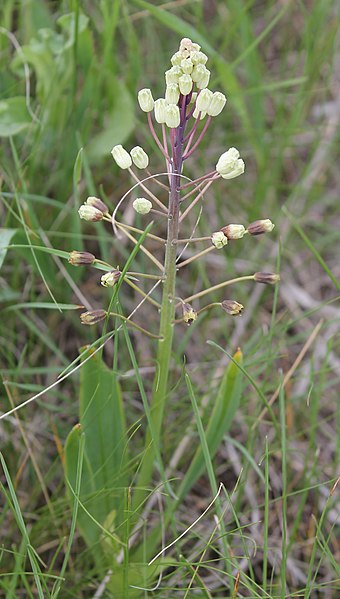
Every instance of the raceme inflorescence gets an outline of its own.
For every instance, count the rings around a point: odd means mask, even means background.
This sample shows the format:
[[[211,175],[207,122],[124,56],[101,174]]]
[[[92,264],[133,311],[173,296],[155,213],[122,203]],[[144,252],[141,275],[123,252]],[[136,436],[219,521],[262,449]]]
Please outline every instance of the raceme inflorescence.
[[[171,348],[173,324],[182,322],[190,325],[205,311],[217,305],[229,315],[240,315],[243,310],[242,304],[230,298],[193,308],[192,303],[215,291],[225,288],[232,282],[248,280],[272,285],[279,281],[279,274],[260,272],[217,284],[186,297],[181,297],[176,287],[176,279],[181,269],[212,251],[223,250],[231,240],[240,240],[246,235],[256,236],[273,231],[274,224],[266,217],[245,226],[241,224],[228,224],[204,237],[194,237],[199,222],[200,212],[190,236],[181,235],[185,221],[195,207],[203,209],[204,195],[213,183],[220,179],[231,180],[243,174],[246,165],[235,147],[227,148],[217,160],[214,169],[194,180],[183,174],[185,162],[197,151],[214,117],[219,116],[228,101],[221,91],[213,91],[208,88],[210,73],[206,65],[209,58],[201,51],[200,46],[185,37],[180,43],[179,49],[171,58],[171,67],[165,73],[165,97],[154,100],[151,89],[141,89],[138,94],[138,102],[141,110],[146,114],[151,135],[165,160],[165,172],[152,175],[149,170],[149,157],[142,147],[136,146],[128,152],[122,145],[114,146],[111,153],[114,160],[119,167],[128,171],[135,184],[120,199],[112,213],[101,199],[91,196],[79,209],[79,216],[89,222],[106,221],[112,224],[114,234],[119,237],[124,236],[146,255],[158,272],[138,273],[128,270],[123,274],[118,268],[100,260],[88,252],[70,252],[69,262],[74,265],[93,265],[106,271],[101,277],[101,285],[113,288],[118,282],[127,284],[146,301],[158,308],[161,318],[158,338],[167,340]],[[164,237],[150,233],[150,226],[145,229],[124,222],[117,217],[126,206],[126,202],[130,202],[140,221],[150,217],[167,231]],[[102,309],[85,312],[81,316],[81,323],[89,325],[95,324],[111,315],[121,318],[126,323],[150,335],[150,333],[132,321],[132,316],[107,311]],[[138,286],[139,278],[151,278],[152,289],[147,293]],[[183,260],[183,254],[197,243],[207,246]],[[162,302],[158,303],[152,296],[158,285],[162,285]],[[160,194],[150,189],[150,183],[159,185]],[[154,243],[159,245],[161,258],[155,256]],[[146,245],[149,240],[154,245],[151,252]],[[137,188],[140,197],[132,196]],[[144,171],[145,175],[140,177],[137,171]],[[137,236],[143,235],[142,241]]]

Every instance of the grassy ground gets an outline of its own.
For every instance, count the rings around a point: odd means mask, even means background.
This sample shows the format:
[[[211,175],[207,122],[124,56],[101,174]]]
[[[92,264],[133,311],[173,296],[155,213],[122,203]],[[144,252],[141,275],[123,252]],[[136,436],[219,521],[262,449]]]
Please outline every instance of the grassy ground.
[[[123,595],[105,583],[107,568],[86,545],[72,517],[75,513],[66,494],[63,467],[63,447],[68,433],[78,420],[79,371],[0,422],[2,462],[0,595],[4,597],[56,597],[55,577],[63,577],[59,597],[292,597],[336,599],[340,594],[339,490],[336,486],[340,458],[339,355],[339,175],[337,151],[339,140],[339,16],[336,0],[251,0],[152,2],[118,0],[53,2],[3,0],[0,9],[0,88],[1,182],[0,279],[1,325],[0,361],[2,369],[1,410],[3,414],[47,388],[77,356],[79,347],[96,341],[102,329],[81,327],[75,304],[98,309],[107,306],[108,291],[99,286],[96,272],[72,267],[57,253],[39,249],[87,250],[122,267],[132,249],[113,238],[109,227],[80,223],[76,208],[89,195],[105,195],[112,208],[132,182],[113,163],[109,153],[114,144],[142,145],[150,153],[153,170],[164,169],[135,100],[138,89],[151,86],[156,97],[164,93],[163,73],[182,36],[193,38],[210,57],[211,88],[223,91],[228,97],[227,109],[213,122],[197,160],[188,163],[186,174],[194,179],[207,171],[226,148],[236,145],[246,162],[246,174],[227,187],[219,183],[208,194],[198,233],[205,236],[229,222],[248,223],[263,216],[277,223],[273,235],[232,243],[226,252],[211,253],[188,269],[179,282],[184,297],[223,280],[260,271],[282,271],[279,290],[246,282],[232,288],[232,296],[246,307],[238,320],[213,310],[189,329],[178,326],[166,422],[162,435],[162,460],[175,482],[182,479],[198,442],[204,444],[195,398],[212,409],[216,386],[238,346],[244,354],[241,404],[212,462],[206,461],[206,471],[179,504],[164,541],[169,544],[201,515],[212,500],[220,482],[224,485],[210,511],[165,554],[169,562],[155,592],[135,591],[125,585]],[[118,348],[112,341],[105,346],[105,361],[115,368],[123,393],[124,412],[133,448],[128,468],[130,486],[141,456],[145,414],[127,339],[121,334]],[[151,391],[156,343],[135,332],[132,345],[146,393]],[[157,312],[145,304],[135,320],[157,333]],[[132,310],[136,299],[128,290],[119,299],[126,310]],[[150,266],[139,251],[133,269],[144,273]],[[190,394],[183,375],[183,355],[195,392]],[[159,522],[161,504],[152,506],[149,523]],[[269,401],[273,411],[262,410]],[[219,292],[211,300],[221,301]]]

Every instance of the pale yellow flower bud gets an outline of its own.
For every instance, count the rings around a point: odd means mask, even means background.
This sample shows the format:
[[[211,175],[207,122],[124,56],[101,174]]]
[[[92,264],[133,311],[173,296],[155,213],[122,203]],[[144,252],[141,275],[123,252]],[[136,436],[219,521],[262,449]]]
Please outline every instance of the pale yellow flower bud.
[[[125,169],[131,167],[132,163],[132,161],[131,157],[128,152],[124,149],[122,145],[115,145],[112,150],[111,153],[115,161],[120,168]]]
[[[240,224],[230,224],[220,229],[228,239],[233,240],[239,239],[243,237],[246,233],[247,232],[244,226]]]
[[[204,89],[198,94],[196,102],[196,110],[200,112],[208,112],[208,114],[210,114],[208,110],[209,107],[213,96],[213,92],[208,89]]]
[[[138,93],[138,100],[140,108],[145,112],[150,112],[153,110],[154,104],[154,100],[150,89],[146,88],[141,90]]]
[[[87,325],[93,325],[105,319],[107,315],[106,311],[101,309],[98,310],[88,311],[81,314],[80,317],[81,323]]]
[[[191,305],[187,303],[183,303],[182,307],[183,313],[183,321],[188,324],[188,326],[197,319],[197,312],[193,309]]]
[[[144,215],[149,213],[152,208],[152,202],[149,200],[145,198],[138,198],[134,200],[133,205],[134,210],[138,213]]]
[[[190,58],[186,58],[188,59],[183,59],[180,64],[180,66],[184,74],[190,74],[192,71],[194,66]]]
[[[85,205],[80,206],[78,213],[81,219],[83,219],[87,221],[96,222],[102,220],[104,215],[102,211],[99,210],[93,206],[84,204]]]
[[[216,169],[219,174],[225,179],[231,179],[236,177],[240,175],[244,172],[245,166],[243,160],[239,158],[239,151],[235,148],[231,148],[221,155],[216,165]]]
[[[173,67],[165,72],[165,77],[166,83],[167,85],[171,83],[178,83],[179,78],[182,74],[182,69],[178,66],[173,66]]]
[[[178,85],[174,83],[172,83],[167,85],[165,95],[165,99],[167,103],[172,104],[177,104],[179,99],[180,93]]]
[[[182,95],[187,95],[191,92],[193,84],[191,77],[187,74],[182,74],[184,75],[181,75],[178,81],[179,88]]]
[[[173,104],[169,104],[166,108],[166,125],[170,128],[176,128],[179,126],[180,122],[180,113],[179,108],[177,105]]]
[[[220,92],[215,92],[212,96],[210,104],[207,110],[208,115],[213,117],[219,115],[222,111],[225,105],[227,100],[224,94]]]
[[[113,270],[109,272],[108,272],[101,276],[101,285],[105,287],[112,287],[116,284],[119,279],[122,273],[118,270]]]
[[[160,124],[165,123],[166,119],[166,110],[167,104],[165,99],[161,98],[155,101],[154,106],[154,112],[156,121]]]
[[[258,220],[251,223],[247,228],[248,233],[249,233],[253,236],[254,236],[270,232],[274,229],[275,226],[270,219],[261,219],[263,220]]]
[[[130,154],[132,158],[133,162],[137,168],[142,169],[148,168],[147,167],[149,163],[149,159],[147,154],[143,149],[143,148],[139,146],[135,146],[131,151]]]
[[[183,59],[182,53],[179,51],[177,51],[171,58],[170,60],[173,66],[178,66],[182,63],[181,62]]]
[[[198,51],[196,51],[191,54],[190,58],[193,64],[196,65],[200,64],[205,65],[208,60],[208,56],[202,52]]]
[[[217,231],[212,234],[211,239],[213,245],[218,249],[222,249],[228,243],[228,239],[227,238],[222,231]]]

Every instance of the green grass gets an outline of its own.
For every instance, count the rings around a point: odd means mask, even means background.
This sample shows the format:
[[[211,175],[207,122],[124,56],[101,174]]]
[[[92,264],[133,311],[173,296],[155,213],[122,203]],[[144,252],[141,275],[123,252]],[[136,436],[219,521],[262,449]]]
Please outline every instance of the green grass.
[[[340,591],[338,535],[339,489],[336,485],[340,452],[339,244],[340,240],[338,151],[340,113],[336,75],[339,16],[335,0],[283,2],[265,0],[200,2],[89,1],[3,0],[0,9],[0,300],[1,431],[0,596],[53,598],[100,597],[219,598],[225,597],[335,599]],[[109,308],[117,314],[130,312],[141,298],[123,284],[114,296],[99,285],[101,269],[75,268],[66,262],[70,250],[90,251],[103,261],[141,273],[150,271],[149,259],[136,247],[121,242],[104,223],[88,224],[78,218],[77,209],[89,194],[101,196],[112,209],[131,185],[130,177],[114,165],[109,152],[114,144],[143,145],[151,158],[152,173],[165,169],[136,102],[137,90],[149,86],[158,98],[164,91],[163,73],[182,36],[193,38],[208,55],[212,78],[209,88],[222,90],[229,98],[225,110],[212,124],[196,157],[187,162],[185,174],[194,178],[213,168],[224,149],[236,145],[246,163],[246,173],[235,181],[219,182],[206,194],[204,210],[195,235],[205,237],[228,223],[248,223],[258,218],[270,218],[277,225],[271,235],[230,242],[226,251],[213,252],[179,272],[179,293],[185,298],[224,280],[263,271],[281,271],[282,284],[276,290],[246,281],[217,292],[208,300],[236,299],[246,307],[242,316],[234,319],[214,308],[188,328],[177,324],[165,415],[151,483],[138,488],[138,478],[145,456],[145,431],[152,421],[150,403],[157,342],[111,318],[106,327],[81,327],[77,307]],[[93,352],[105,343],[95,356],[109,367],[96,384],[83,382],[90,364],[80,366],[78,350],[88,344]],[[220,386],[228,364],[240,370],[240,401],[233,412]],[[156,307],[143,303],[135,322],[157,335],[158,315]],[[108,423],[114,404],[120,415],[113,423],[116,443],[95,432]],[[321,319],[317,334],[287,381],[286,376]],[[72,451],[73,471],[65,477],[66,438]],[[230,420],[219,429],[217,421],[222,409],[231,410]],[[103,462],[93,474],[90,467],[99,445]],[[152,558],[175,539],[179,539],[149,567]],[[200,517],[223,483],[219,495],[205,515]],[[147,292],[151,281],[140,278],[138,285]],[[243,353],[242,365],[233,358],[239,346]],[[79,420],[84,428],[80,435],[71,430]],[[146,221],[141,218],[132,224],[143,229]],[[106,575],[113,565],[114,573],[105,585]],[[190,216],[187,237],[196,220]],[[161,302],[160,287],[152,297]],[[68,375],[55,386],[59,374]],[[163,232],[154,224],[152,234]]]

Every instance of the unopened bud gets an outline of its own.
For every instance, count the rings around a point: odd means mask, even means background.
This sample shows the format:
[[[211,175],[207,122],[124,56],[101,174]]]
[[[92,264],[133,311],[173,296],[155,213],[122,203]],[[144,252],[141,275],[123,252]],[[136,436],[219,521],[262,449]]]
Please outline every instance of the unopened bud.
[[[279,282],[280,280],[280,275],[275,273],[262,272],[258,272],[254,274],[254,280],[257,282],[265,284],[275,284]]]
[[[178,66],[173,66],[172,68],[165,72],[165,77],[166,83],[167,85],[171,83],[178,83],[179,78],[182,74],[182,69]]]
[[[169,104],[166,108],[166,125],[170,128],[176,128],[179,126],[180,122],[180,113],[179,108],[177,105],[173,104]]]
[[[112,270],[112,271],[105,273],[101,278],[101,285],[105,287],[112,287],[116,284],[119,279],[122,273],[118,270]]]
[[[208,109],[213,95],[212,91],[208,89],[203,89],[199,94],[196,101],[196,107],[197,111],[202,112],[207,112]]]
[[[193,84],[193,82],[190,75],[186,74],[184,74],[179,77],[178,83],[180,91],[182,95],[187,95],[191,92]]]
[[[194,66],[190,58],[186,58],[181,61],[180,66],[184,74],[190,74],[192,71]]]
[[[221,228],[221,230],[228,239],[233,240],[239,239],[243,237],[245,235],[246,231],[245,227],[243,225],[237,224],[231,224]]]
[[[181,63],[183,59],[182,53],[179,51],[177,51],[171,58],[170,60],[172,65],[175,66],[179,66]]]
[[[146,112],[150,112],[153,110],[154,104],[154,100],[150,89],[146,88],[141,90],[138,93],[138,99],[139,105],[142,111]]]
[[[183,311],[183,321],[189,325],[197,319],[197,312],[193,309],[191,305],[187,303],[183,303],[182,307]]]
[[[152,203],[151,201],[147,199],[142,197],[143,198],[138,198],[133,201],[133,207],[136,212],[143,215],[148,214],[152,208]]]
[[[247,228],[248,233],[249,233],[254,236],[263,234],[269,232],[273,230],[275,226],[270,219],[261,219],[263,220],[258,220],[251,223]]]
[[[81,314],[80,317],[81,323],[87,325],[93,325],[105,319],[107,314],[105,310],[100,309],[98,310],[88,311]]]
[[[137,168],[142,169],[148,168],[147,167],[149,163],[149,159],[147,154],[143,149],[143,148],[139,146],[135,146],[131,151],[130,154],[132,158],[133,162]]]
[[[210,104],[207,110],[208,115],[213,117],[219,115],[222,111],[225,105],[227,100],[224,94],[220,92],[215,92],[212,96]]]
[[[244,172],[245,166],[243,160],[239,158],[239,151],[235,148],[231,148],[222,154],[219,159],[216,165],[216,169],[219,174],[225,179],[231,179],[236,177],[240,175]]]
[[[115,161],[120,168],[125,169],[129,168],[132,164],[132,160],[130,154],[124,149],[122,145],[118,145],[114,146],[111,152],[112,155]]]
[[[73,265],[76,266],[84,265],[88,264],[92,264],[94,263],[96,259],[94,255],[88,252],[71,251],[69,255],[68,262]]]
[[[161,98],[155,101],[154,106],[154,112],[156,121],[160,124],[162,124],[166,122],[166,110],[167,104],[165,99]]]
[[[86,201],[86,205],[89,205],[94,207],[101,211],[103,214],[107,214],[108,212],[108,208],[104,202],[98,198],[93,196],[89,196]]]
[[[193,117],[196,119],[200,116],[200,120],[204,119],[207,113],[205,112],[199,112],[195,106],[195,109],[193,113]]]
[[[245,307],[243,305],[234,300],[225,300],[223,301],[222,301],[221,305],[224,311],[233,316],[240,315]]]
[[[167,103],[172,104],[177,104],[179,99],[180,93],[178,85],[176,83],[172,83],[167,85],[165,95],[165,99]]]
[[[205,65],[208,60],[208,56],[202,52],[200,51],[196,51],[191,54],[190,58],[193,64],[196,65],[200,64]]]
[[[199,89],[202,89],[207,87],[209,82],[210,76],[210,71],[202,64],[197,64],[194,68],[192,73],[191,75],[192,79],[196,84]]]
[[[90,205],[85,204],[79,207],[78,213],[81,219],[83,219],[87,221],[96,222],[102,220],[104,215],[102,211]]]
[[[228,243],[228,239],[221,230],[217,232],[214,232],[211,237],[212,244],[218,249],[222,249]]]

